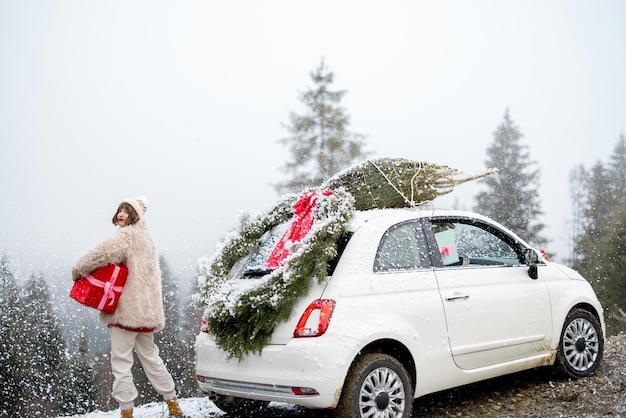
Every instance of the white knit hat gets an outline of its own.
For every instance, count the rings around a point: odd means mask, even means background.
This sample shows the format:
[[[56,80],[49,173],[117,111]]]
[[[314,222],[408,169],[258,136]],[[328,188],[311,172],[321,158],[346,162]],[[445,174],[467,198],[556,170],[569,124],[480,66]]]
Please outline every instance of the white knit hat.
[[[148,207],[149,202],[146,196],[141,196],[136,198],[128,198],[124,199],[121,203],[126,203],[132,206],[135,211],[139,217],[139,219],[142,219]]]

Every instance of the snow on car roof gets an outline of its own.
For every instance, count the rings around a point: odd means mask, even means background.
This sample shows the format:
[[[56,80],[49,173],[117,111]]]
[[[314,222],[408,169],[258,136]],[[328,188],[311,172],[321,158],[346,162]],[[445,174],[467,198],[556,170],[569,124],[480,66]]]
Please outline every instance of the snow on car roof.
[[[411,208],[396,208],[374,209],[362,211],[355,211],[354,215],[348,226],[348,230],[355,231],[365,223],[376,221],[386,223],[390,225],[406,220],[427,217],[448,216],[453,217],[468,217],[484,221],[494,226],[511,235],[516,239],[528,247],[526,242],[514,232],[496,221],[483,215],[473,212],[443,208],[436,208],[431,204],[427,204]]]
[[[350,230],[356,229],[363,223],[378,219],[384,218],[386,222],[396,222],[406,219],[426,217],[445,215],[446,216],[470,216],[483,218],[479,215],[469,212],[447,209],[435,208],[431,206],[422,205],[412,208],[394,208],[374,209],[362,211],[355,211],[354,215],[350,223]]]

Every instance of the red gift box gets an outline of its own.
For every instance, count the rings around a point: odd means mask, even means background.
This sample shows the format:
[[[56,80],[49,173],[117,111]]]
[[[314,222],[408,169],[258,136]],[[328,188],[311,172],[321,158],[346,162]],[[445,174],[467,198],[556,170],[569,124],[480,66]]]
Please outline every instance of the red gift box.
[[[106,313],[113,313],[115,309],[127,277],[128,271],[125,265],[121,264],[112,264],[100,268],[94,271],[89,275],[75,281],[69,296],[85,306],[91,307]]]

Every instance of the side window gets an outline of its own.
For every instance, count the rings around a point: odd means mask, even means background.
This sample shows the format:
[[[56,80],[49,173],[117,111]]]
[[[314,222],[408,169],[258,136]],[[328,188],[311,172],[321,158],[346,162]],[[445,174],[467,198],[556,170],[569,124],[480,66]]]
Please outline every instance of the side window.
[[[428,254],[426,241],[423,235],[420,224],[411,222],[397,225],[391,228],[384,234],[379,246],[374,265],[374,272],[401,271],[413,270],[430,267],[430,259]]]
[[[467,265],[516,265],[520,263],[518,255],[514,248],[501,237],[489,230],[470,223],[433,221],[433,230],[444,266]]]

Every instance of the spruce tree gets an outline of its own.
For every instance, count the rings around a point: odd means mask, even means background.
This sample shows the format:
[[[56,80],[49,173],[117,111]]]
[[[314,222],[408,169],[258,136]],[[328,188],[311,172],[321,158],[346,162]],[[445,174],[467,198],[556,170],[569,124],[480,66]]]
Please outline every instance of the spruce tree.
[[[99,409],[104,410],[110,410],[119,407],[118,403],[111,395],[111,391],[114,380],[111,367],[110,359],[110,343],[106,349],[92,355],[90,363],[93,366],[96,383],[96,403]]]
[[[608,165],[599,160],[594,164],[586,177],[584,185],[586,192],[586,197],[584,201],[584,231],[577,242],[582,264],[588,265],[578,267],[594,269],[592,261],[599,249],[597,244],[603,240],[606,235],[612,232],[610,221],[621,207],[626,197],[626,139],[621,133],[609,158]]]
[[[626,259],[624,255],[626,251],[626,201],[622,201],[622,205],[609,220],[610,232],[604,235],[601,242],[597,243],[598,249],[595,260],[593,273],[596,278],[596,289],[599,297],[606,311],[605,315],[609,334],[615,334],[621,331],[626,331],[626,325],[624,321],[622,312],[626,311]]]
[[[164,329],[156,335],[156,342],[160,349],[161,355],[165,363],[175,382],[178,392],[185,384],[188,376],[193,376],[193,371],[188,369],[188,366],[185,361],[185,350],[184,343],[179,335],[181,324],[179,310],[180,303],[179,296],[177,278],[172,274],[170,266],[164,256],[160,256],[159,261],[162,277],[163,299],[166,325]]]
[[[616,210],[620,207],[624,199],[626,199],[626,138],[622,132],[619,136],[610,158],[608,166],[609,172],[609,178],[611,193]]]
[[[607,163],[598,160],[586,175],[584,184],[585,196],[583,204],[583,231],[575,242],[576,248],[576,257],[574,267],[590,280],[608,313],[605,317],[610,330],[624,329],[623,323],[612,319],[618,315],[619,310],[625,310],[624,297],[626,278],[623,273],[624,238],[626,239],[626,138],[621,133]]]
[[[85,326],[81,326],[77,350],[71,358],[70,366],[71,370],[72,382],[71,386],[73,390],[73,400],[67,402],[73,404],[72,410],[68,412],[83,414],[90,412],[96,409],[98,405],[97,403],[99,387],[96,380],[96,372],[90,363],[89,352],[89,340],[87,331]],[[67,397],[70,397],[68,393]]]
[[[301,115],[290,113],[291,125],[286,127],[291,135],[279,141],[288,147],[291,155],[283,170],[287,176],[287,180],[274,186],[279,193],[292,192],[299,192],[305,189],[319,186],[322,182],[338,172],[365,158],[367,154],[364,150],[365,137],[361,134],[349,132],[349,115],[340,103],[346,92],[345,90],[334,91],[330,89],[334,79],[334,73],[330,72],[322,60],[316,70],[310,74],[315,86],[302,93],[300,99],[307,108],[307,112]]]
[[[187,280],[187,288],[182,299],[186,301],[183,305],[180,335],[184,345],[183,359],[186,365],[188,372],[187,377],[181,389],[181,396],[193,397],[202,395],[199,389],[195,373],[195,344],[197,335],[200,331],[202,320],[202,314],[204,309],[192,298],[199,290],[197,275],[192,280]]]
[[[14,275],[11,270],[8,257],[4,254],[0,260],[0,371],[0,417],[8,417],[21,416],[27,393],[23,381],[28,371],[25,364],[25,355],[22,349],[22,342],[26,331],[23,327],[25,323],[24,312],[19,296],[19,292]]]
[[[588,173],[582,164],[570,170],[569,174],[570,196],[572,207],[571,232],[569,264],[575,266],[579,262],[580,256],[578,252],[577,244],[581,238],[583,233],[584,220],[584,216],[583,212],[585,208],[586,189],[585,186],[588,179]]]
[[[545,225],[538,220],[542,214],[539,193],[539,183],[540,171],[536,166],[536,162],[532,160],[527,146],[521,143],[522,134],[511,118],[507,108],[503,120],[494,133],[494,142],[488,147],[486,164],[487,168],[494,167],[500,169],[498,174],[480,180],[488,189],[479,193],[476,197],[477,204],[475,210],[501,223],[515,232],[532,245],[540,247],[545,245],[547,241],[541,234]]]
[[[67,394],[67,387],[72,385],[69,369],[67,345],[51,304],[49,290],[42,274],[31,274],[25,285],[22,298],[23,302],[25,323],[29,325],[29,329],[22,337],[22,349],[26,355],[28,372],[23,381],[27,394],[23,411],[23,416],[52,416],[71,411],[73,402],[66,398]]]
[[[579,271],[585,276],[591,278],[596,276],[595,270],[600,262],[601,252],[599,244],[604,239],[613,207],[613,198],[611,194],[610,179],[610,175],[602,161],[597,161],[592,167],[587,176],[585,184],[586,194],[583,210],[583,232],[576,243],[577,253],[577,257],[574,266]]]

